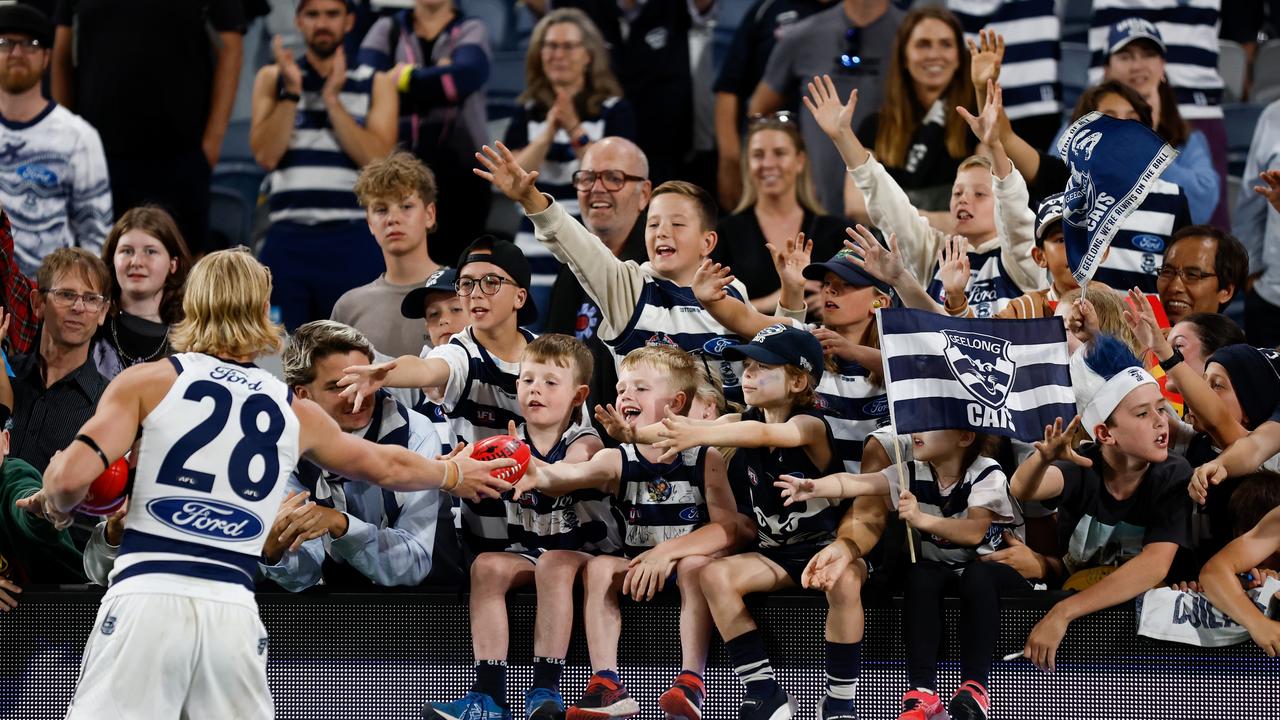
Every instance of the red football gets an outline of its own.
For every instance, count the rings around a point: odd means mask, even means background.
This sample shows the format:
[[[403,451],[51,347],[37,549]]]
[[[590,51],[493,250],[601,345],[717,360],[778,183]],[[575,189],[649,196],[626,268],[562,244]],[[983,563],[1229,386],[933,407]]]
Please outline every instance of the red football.
[[[77,509],[79,512],[91,515],[103,516],[112,515],[124,502],[129,476],[129,467],[127,459],[122,457],[112,464],[99,476],[93,481],[87,494]]]
[[[492,475],[497,478],[504,479],[513,484],[519,481],[523,476],[530,462],[531,454],[529,446],[519,438],[509,435],[496,435],[477,442],[472,446],[471,457],[478,460],[491,460],[505,458],[513,458],[518,464],[513,467],[493,471]]]

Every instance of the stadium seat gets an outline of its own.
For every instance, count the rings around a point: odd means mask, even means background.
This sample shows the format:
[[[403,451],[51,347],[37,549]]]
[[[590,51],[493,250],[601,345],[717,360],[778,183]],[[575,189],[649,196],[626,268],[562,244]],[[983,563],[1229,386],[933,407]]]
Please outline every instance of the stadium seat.
[[[247,206],[240,194],[232,189],[215,185],[210,188],[209,229],[211,238],[217,245],[219,239],[224,239],[228,247],[234,247],[250,244],[251,207]]]
[[[1271,40],[1259,47],[1255,57],[1253,68],[1254,76],[1251,97],[1251,101],[1260,105],[1265,105],[1280,98],[1280,40]]]
[[[1068,109],[1072,108],[1081,94],[1088,85],[1088,72],[1091,54],[1087,44],[1062,42],[1061,47],[1060,78],[1063,90],[1063,99],[1064,107]]]
[[[513,21],[510,9],[511,3],[500,0],[460,0],[460,6],[463,14],[480,19],[487,28],[489,33],[490,47],[496,50],[507,49],[509,43],[514,39],[514,35],[511,31]]]
[[[487,92],[488,115],[491,120],[510,117],[514,112],[516,105],[516,98],[525,88],[525,50],[507,50],[494,52]]]
[[[1243,100],[1247,66],[1247,62],[1243,48],[1240,44],[1230,40],[1219,39],[1218,71],[1225,83],[1225,100],[1229,102],[1239,102]]]
[[[1228,176],[1240,177],[1243,173],[1254,131],[1264,106],[1256,103],[1232,103],[1223,105],[1227,136],[1228,162]]]

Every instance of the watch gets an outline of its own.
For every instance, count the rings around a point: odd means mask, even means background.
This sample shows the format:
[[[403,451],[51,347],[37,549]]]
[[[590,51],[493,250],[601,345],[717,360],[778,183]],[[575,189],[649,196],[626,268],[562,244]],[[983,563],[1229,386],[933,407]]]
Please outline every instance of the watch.
[[[301,98],[300,94],[287,91],[282,84],[278,89],[277,94],[277,100],[279,101],[300,102]]]
[[[1167,359],[1159,362],[1159,365],[1166,374],[1172,370],[1176,366],[1184,361],[1184,357],[1176,347],[1172,352],[1172,355]]]

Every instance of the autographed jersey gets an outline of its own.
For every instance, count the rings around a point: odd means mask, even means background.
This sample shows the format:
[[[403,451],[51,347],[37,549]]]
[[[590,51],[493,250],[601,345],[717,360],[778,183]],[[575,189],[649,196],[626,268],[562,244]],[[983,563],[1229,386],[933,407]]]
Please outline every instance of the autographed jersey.
[[[226,583],[227,593],[237,593],[239,586],[252,591],[260,553],[285,491],[286,481],[299,459],[299,422],[290,406],[291,394],[286,385],[263,369],[196,353],[185,353],[168,358],[179,374],[168,393],[143,421],[137,466],[124,537],[111,578],[113,590],[124,581],[145,576],[155,586],[168,588],[201,587],[206,597],[211,583],[177,585],[158,576],[184,576]],[[148,586],[134,579],[127,586],[145,591]]]

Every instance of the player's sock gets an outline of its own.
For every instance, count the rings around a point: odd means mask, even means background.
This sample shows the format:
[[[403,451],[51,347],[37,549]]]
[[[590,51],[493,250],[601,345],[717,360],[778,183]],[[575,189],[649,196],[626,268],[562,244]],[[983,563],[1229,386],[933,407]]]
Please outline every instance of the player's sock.
[[[853,710],[860,670],[861,643],[839,643],[827,641],[826,667],[827,671],[827,695],[825,707],[830,711],[844,712]]]
[[[494,699],[497,703],[505,705],[506,695],[506,680],[507,664],[505,660],[477,660],[475,664],[476,680],[474,690],[488,695]]]
[[[746,693],[748,697],[761,699],[770,697],[778,688],[773,668],[767,656],[763,636],[759,629],[754,629],[725,642],[725,646],[728,651],[735,670],[746,687]]]
[[[565,658],[559,658],[535,656],[533,660],[533,676],[532,687],[553,690],[558,690],[561,677],[565,662]]]

